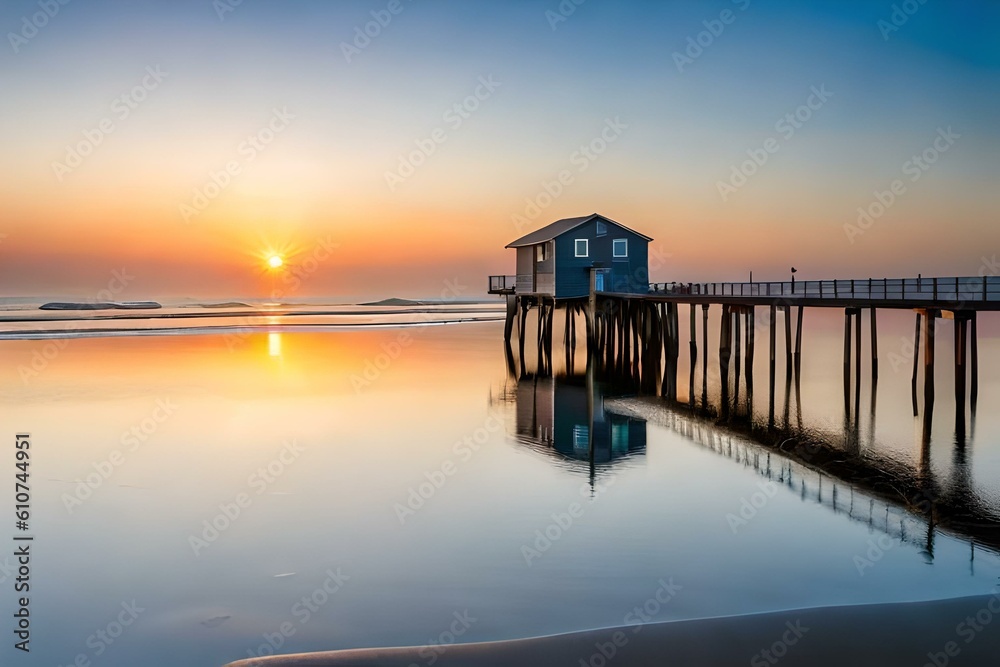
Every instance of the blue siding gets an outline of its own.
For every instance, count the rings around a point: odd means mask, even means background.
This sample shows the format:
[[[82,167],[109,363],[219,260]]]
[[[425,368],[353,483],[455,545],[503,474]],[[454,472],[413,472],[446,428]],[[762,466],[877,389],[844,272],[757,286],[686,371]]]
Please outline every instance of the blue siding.
[[[589,270],[596,262],[611,271],[610,284],[605,284],[605,291],[644,293],[648,290],[648,240],[611,222],[606,222],[607,234],[597,237],[597,220],[593,220],[555,238],[556,298],[583,296],[589,294]],[[628,240],[628,258],[613,258],[613,239],[624,239]],[[585,239],[589,240],[589,256],[585,258],[575,257],[575,239]]]

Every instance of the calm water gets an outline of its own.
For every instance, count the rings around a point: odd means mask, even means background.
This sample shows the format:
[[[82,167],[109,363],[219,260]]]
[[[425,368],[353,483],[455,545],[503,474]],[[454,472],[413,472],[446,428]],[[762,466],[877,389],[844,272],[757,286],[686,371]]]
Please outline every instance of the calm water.
[[[578,377],[516,381],[508,378],[501,344],[501,322],[414,328],[68,339],[0,341],[6,437],[28,430],[33,441],[33,625],[31,665],[68,665],[82,653],[97,664],[217,666],[280,644],[280,652],[433,643],[458,628],[461,641],[502,639],[622,624],[667,582],[681,589],[649,619],[659,621],[822,605],[940,598],[985,593],[1000,583],[1000,559],[959,537],[929,533],[922,520],[841,484],[834,499],[832,482],[677,409],[674,413],[655,400],[616,397]],[[940,383],[931,443],[931,472],[945,483],[962,473],[962,488],[988,503],[1000,496],[1000,418],[996,414],[1000,350],[987,322],[980,321],[980,410],[957,466],[948,363],[939,363]],[[894,370],[889,358],[913,332],[911,318],[880,314],[882,369],[874,420],[863,392],[858,447],[915,468],[920,460],[921,422],[911,416],[908,361]],[[801,412],[805,425],[834,439],[843,433],[841,318],[808,313],[804,350]],[[123,606],[134,603],[143,611],[109,644],[97,632],[116,633]],[[766,388],[766,348],[758,334],[757,386]],[[948,360],[950,322],[939,336],[939,359]],[[755,409],[766,413],[766,391],[757,391]],[[10,624],[11,595],[3,595],[2,615]],[[3,642],[4,665],[16,656],[9,642]],[[760,505],[751,517],[743,502]]]

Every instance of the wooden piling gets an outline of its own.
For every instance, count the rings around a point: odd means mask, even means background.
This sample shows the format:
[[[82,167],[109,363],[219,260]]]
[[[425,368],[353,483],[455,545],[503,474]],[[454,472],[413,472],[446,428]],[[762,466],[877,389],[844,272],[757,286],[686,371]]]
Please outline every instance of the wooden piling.
[[[556,307],[554,297],[548,307],[547,315],[545,344],[546,366],[547,374],[551,376],[553,364],[552,358],[554,330],[553,324]]]
[[[568,304],[565,309],[565,315],[563,343],[565,347],[570,345],[571,316],[571,309]]]
[[[660,350],[663,355],[664,361],[664,371],[661,383],[661,392],[664,397],[672,400],[676,394],[674,384],[676,380],[676,368],[671,369],[671,356],[673,340],[675,333],[673,329],[671,317],[671,308],[673,304],[665,303],[658,313],[664,332],[663,338],[660,342]]]
[[[739,390],[741,375],[742,353],[742,334],[741,319],[742,315],[741,308],[735,308],[733,314],[733,350],[734,384],[734,402],[738,404],[739,398]]]
[[[537,374],[541,376],[545,376],[545,363],[544,352],[545,346],[544,342],[545,338],[545,304],[544,299],[539,298],[538,303],[538,321],[536,337],[537,357]]]
[[[504,343],[505,359],[509,377],[516,378],[517,374],[514,356],[510,341],[508,340]]]
[[[915,320],[915,330],[914,341],[913,360],[911,382],[911,393],[913,413],[914,417],[918,414],[917,393],[917,381],[919,353],[921,340],[921,320],[922,316],[920,311],[917,310]]]
[[[630,300],[629,305],[629,313],[631,341],[630,350],[630,364],[628,368],[630,378],[635,379],[638,374],[638,370],[641,344],[640,337],[639,302]]]
[[[588,336],[594,335],[593,340],[589,339],[588,343],[596,341],[597,296],[596,281],[596,271],[592,268],[589,273],[589,290],[586,315]]]
[[[521,314],[519,324],[519,350],[520,368],[522,376],[526,374],[525,355],[525,348],[526,326],[528,311],[530,306],[526,298],[520,296],[518,300],[520,304]]]
[[[579,340],[577,332],[578,314],[579,316],[581,307],[575,303],[574,305],[570,306],[571,314],[570,320],[571,328],[570,336],[573,343],[574,355],[575,357],[575,351]]]
[[[565,352],[566,372],[573,375],[573,352],[575,344],[575,338],[572,331],[573,325],[573,306],[568,303],[565,307],[564,337],[563,342]]]
[[[696,306],[693,304],[689,304],[689,317],[690,321],[689,344],[690,362],[689,385],[689,403],[692,409],[694,405],[695,379],[695,375],[697,363],[697,342],[696,319]]]
[[[631,333],[631,324],[630,301],[626,299],[621,302],[621,311],[620,318],[621,322],[622,354],[620,365],[620,371],[623,377],[627,374],[628,370],[631,366],[631,354],[632,350],[631,345],[632,338]]]
[[[775,381],[776,334],[776,306],[772,305],[769,308],[769,346],[770,350],[769,359],[769,426],[773,425],[774,421]]]
[[[632,366],[633,376],[639,373],[639,367],[640,353],[642,342],[640,339],[640,325],[641,301],[632,301],[630,304],[631,315],[632,345],[633,352],[632,357]]]
[[[796,374],[799,374],[801,370],[801,352],[802,334],[803,312],[803,306],[797,306],[797,318],[795,340],[794,365]]]
[[[854,408],[855,422],[855,429],[860,425],[857,421],[860,410],[861,374],[862,363],[861,356],[862,331],[861,314],[861,309],[859,308],[854,310],[855,326],[855,404]]]
[[[850,409],[850,377],[851,347],[851,308],[846,308],[845,313],[844,348],[843,377],[844,404],[845,412],[845,419],[849,419]]]
[[[702,363],[702,409],[707,408],[707,395],[708,385],[707,380],[709,352],[708,343],[709,305],[709,304],[702,304],[703,326],[702,325],[703,334],[703,343],[704,357]]]
[[[785,336],[785,362],[786,376],[791,378],[793,361],[792,352],[793,354],[791,328],[791,309],[789,305],[782,308],[783,313]]]
[[[955,317],[954,324],[955,370],[955,390],[956,432],[960,439],[965,437],[966,384],[967,370],[966,364],[967,352],[967,332],[968,320],[964,317]]]
[[[629,310],[628,315],[629,319],[630,349],[629,363],[626,369],[628,377],[634,379],[638,372],[638,365],[640,349],[639,331],[638,329],[639,323],[637,315],[638,309],[638,302],[629,299]]]
[[[669,391],[668,397],[672,400],[677,400],[677,378],[679,351],[679,307],[677,303],[668,303],[666,311],[668,316],[665,327],[668,333],[667,338],[667,346],[668,354],[666,360],[665,379],[668,383]]]
[[[745,362],[746,370],[746,379],[748,395],[748,402],[751,398],[753,389],[753,370],[754,356],[755,334],[755,306],[749,306],[746,315],[747,319],[746,326],[746,333],[747,337],[746,346],[746,358]]]
[[[661,364],[663,345],[665,334],[664,325],[656,304],[649,304],[647,315],[651,321],[654,332],[654,339],[651,344],[652,352],[649,366],[652,374],[652,379],[651,383],[654,388],[659,388],[662,396],[662,377]]]
[[[877,308],[873,306],[870,310],[870,336],[871,358],[871,370],[873,379],[878,379],[878,368],[879,364],[878,357],[877,332],[877,321],[876,316]]]
[[[724,304],[722,308],[719,355],[721,390],[721,415],[723,419],[727,419],[729,414],[729,370],[731,351],[731,328],[732,322],[730,306]]]
[[[547,303],[542,299],[541,303],[544,303],[544,317],[542,335],[542,347],[543,367],[546,375],[550,374],[551,345],[550,343],[551,337],[552,305]]]
[[[627,365],[625,358],[628,349],[627,308],[627,301],[623,299],[618,301],[615,315],[618,324],[616,333],[618,342],[619,351],[616,363],[616,369],[618,373],[623,374]]]
[[[925,353],[924,358],[924,409],[929,412],[932,408],[935,396],[934,370],[935,366],[935,336],[936,320],[937,314],[929,310],[925,313],[924,326]]]
[[[605,347],[605,367],[608,371],[613,373],[616,371],[617,355],[617,325],[618,309],[616,304],[608,298],[603,301],[604,308],[603,315],[605,333],[607,340]]]
[[[973,413],[975,413],[978,395],[978,347],[977,324],[977,313],[974,311],[971,315],[971,336],[970,334],[971,372],[970,407]]]
[[[517,312],[517,297],[513,294],[508,294],[506,297],[506,311],[504,331],[504,336],[505,344],[509,346],[515,319]]]

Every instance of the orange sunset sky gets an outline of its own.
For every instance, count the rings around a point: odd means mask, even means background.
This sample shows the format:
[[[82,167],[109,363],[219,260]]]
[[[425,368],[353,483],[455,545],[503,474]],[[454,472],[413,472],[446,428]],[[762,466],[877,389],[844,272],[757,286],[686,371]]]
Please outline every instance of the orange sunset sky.
[[[490,273],[513,273],[513,253],[504,244],[557,218],[600,212],[656,239],[650,248],[670,258],[651,276],[656,280],[708,280],[785,279],[794,264],[801,279],[995,273],[1000,234],[997,227],[1000,85],[999,7],[990,2],[928,3],[902,21],[889,2],[586,2],[565,16],[557,1],[467,2],[426,0],[391,2],[251,2],[217,5],[206,1],[68,3],[33,31],[39,3],[15,0],[0,8],[0,79],[3,83],[0,165],[0,297],[88,297],[105,288],[116,270],[131,276],[122,299],[264,297],[276,279],[288,296],[333,298],[435,297],[453,281],[469,299],[481,297]],[[274,252],[286,259],[278,277],[265,271],[265,259]],[[859,208],[877,212],[891,198],[883,213],[859,224]]]

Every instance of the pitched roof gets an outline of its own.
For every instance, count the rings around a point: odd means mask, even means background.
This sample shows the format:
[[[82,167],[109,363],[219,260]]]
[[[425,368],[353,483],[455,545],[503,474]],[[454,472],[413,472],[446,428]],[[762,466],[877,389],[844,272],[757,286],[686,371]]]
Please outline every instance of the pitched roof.
[[[651,242],[652,238],[640,233],[602,215],[594,213],[587,216],[561,219],[526,235],[508,244],[505,248],[515,248],[529,246],[549,241],[595,219],[599,219],[631,232]]]

